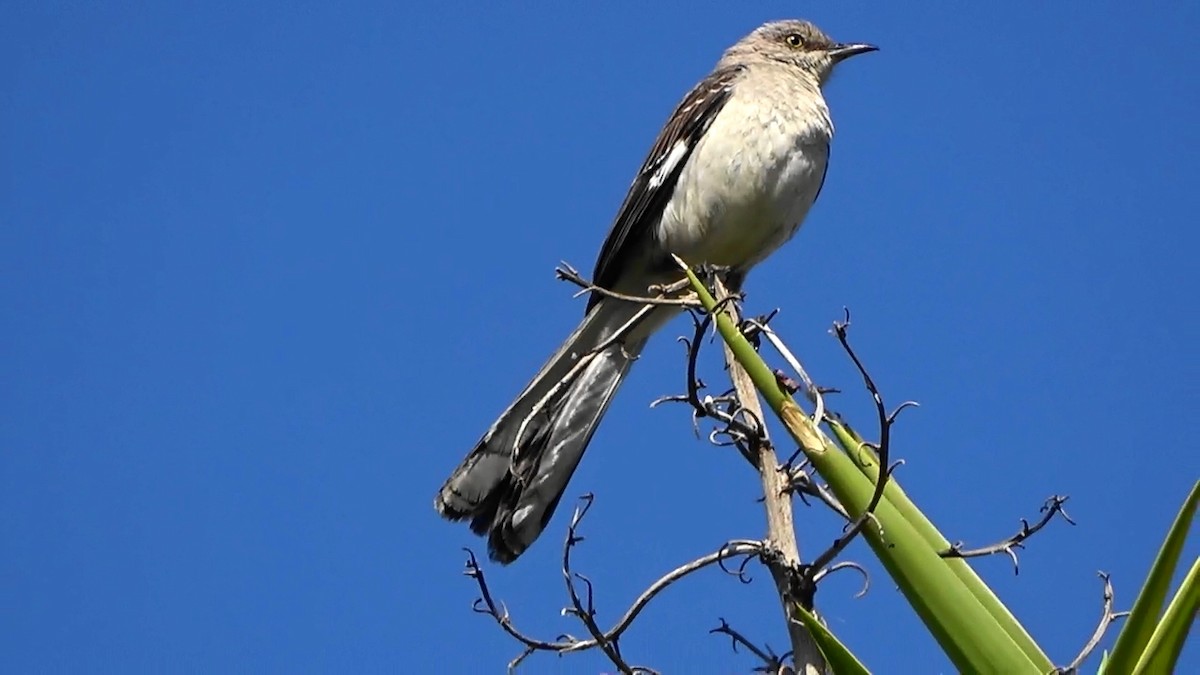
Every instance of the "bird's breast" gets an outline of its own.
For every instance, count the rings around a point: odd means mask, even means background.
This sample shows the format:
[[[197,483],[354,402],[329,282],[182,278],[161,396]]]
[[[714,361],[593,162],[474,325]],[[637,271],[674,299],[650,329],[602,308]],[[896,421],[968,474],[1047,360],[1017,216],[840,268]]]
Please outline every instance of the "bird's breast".
[[[672,196],[655,231],[659,241],[666,249],[690,262],[749,268],[766,257],[794,234],[815,199],[824,177],[831,131],[827,110],[819,97],[812,103],[817,109],[805,110],[793,105],[774,106],[752,98],[734,96],[715,119],[682,170]]]

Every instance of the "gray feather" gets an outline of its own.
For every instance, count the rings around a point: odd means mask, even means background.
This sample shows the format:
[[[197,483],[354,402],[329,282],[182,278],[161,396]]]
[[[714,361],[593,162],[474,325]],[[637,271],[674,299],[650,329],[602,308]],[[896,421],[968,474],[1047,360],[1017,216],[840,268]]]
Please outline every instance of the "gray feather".
[[[516,400],[502,414],[445,483],[434,500],[436,509],[445,517],[454,520],[470,519],[474,532],[488,536],[490,557],[504,563],[514,561],[539,535],[554,512],[597,427],[629,369],[651,333],[676,313],[670,308],[656,308],[618,341],[609,340],[642,309],[638,304],[608,299],[597,303]]]

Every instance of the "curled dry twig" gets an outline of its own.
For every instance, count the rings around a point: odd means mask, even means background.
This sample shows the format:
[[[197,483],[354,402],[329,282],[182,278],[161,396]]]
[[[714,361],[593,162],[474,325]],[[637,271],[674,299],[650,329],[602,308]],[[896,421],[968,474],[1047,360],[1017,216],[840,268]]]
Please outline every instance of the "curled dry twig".
[[[1058,514],[1071,525],[1076,525],[1062,507],[1069,497],[1064,495],[1051,495],[1039,509],[1041,516],[1037,523],[1031,525],[1025,518],[1021,519],[1021,529],[1013,535],[992,545],[973,549],[964,549],[961,541],[938,553],[942,558],[962,558],[979,557],[1003,553],[1007,554],[1013,562],[1015,574],[1019,574],[1019,562],[1016,549],[1024,547],[1024,542],[1045,527]]]
[[[788,470],[788,479],[787,490],[800,497],[803,502],[808,503],[804,498],[805,495],[815,497],[844,519],[850,521],[851,517],[844,507],[833,493],[829,490],[827,485],[814,481],[806,470],[798,467]]]
[[[828,566],[817,571],[813,575],[813,584],[819,584],[822,579],[836,572],[846,569],[850,569],[858,572],[863,577],[863,586],[859,592],[855,594],[855,598],[863,598],[869,590],[870,586],[870,576],[866,569],[861,565],[852,561],[843,561]]]
[[[715,564],[725,569],[725,562],[743,556],[742,570],[746,562],[766,551],[764,542],[755,540],[730,540],[715,551],[683,564],[654,581],[637,597],[614,626],[607,631],[600,631],[595,620],[594,595],[590,580],[571,571],[570,552],[583,539],[578,533],[578,527],[593,501],[592,495],[585,495],[573,516],[564,545],[563,573],[572,605],[566,612],[577,617],[593,637],[581,640],[566,635],[552,641],[535,638],[518,630],[504,605],[494,599],[483,572],[473,552],[464,548],[468,555],[465,574],[475,580],[482,596],[473,603],[473,611],[491,616],[502,629],[524,646],[524,650],[509,665],[511,670],[532,653],[542,651],[562,654],[600,648],[622,672],[639,673],[653,673],[649,668],[626,664],[617,647],[618,641],[648,604],[669,586],[698,571]],[[576,581],[583,583],[585,587],[582,598],[576,586]]]
[[[874,402],[880,431],[880,442],[875,448],[881,468],[871,498],[863,511],[830,546],[806,568],[807,581],[815,583],[815,576],[838,556],[862,530],[868,521],[878,522],[874,517],[874,511],[882,498],[886,484],[897,464],[890,464],[891,427],[895,423],[897,414],[907,406],[903,405],[890,415],[887,411],[882,396],[872,377],[850,343],[848,335],[850,320],[849,310],[845,310],[845,320],[834,323],[833,330],[844,351],[854,364]]]
[[[709,441],[718,446],[734,446],[751,465],[757,467],[757,457],[751,450],[757,443],[766,442],[766,426],[754,411],[743,406],[731,390],[719,396],[700,396],[700,392],[705,386],[697,374],[698,359],[704,336],[711,326],[715,314],[737,300],[737,296],[730,295],[721,298],[713,312],[689,312],[693,322],[693,335],[691,339],[680,338],[687,350],[686,394],[662,397],[652,402],[651,407],[667,402],[680,402],[688,404],[692,410],[693,429],[698,433],[698,420],[703,417],[711,418],[722,424],[709,434]]]
[[[573,609],[567,611],[580,619],[597,645],[610,661],[623,673],[629,674],[633,671],[621,656],[617,639],[608,637],[595,622],[594,591],[591,581],[587,577],[571,571],[571,550],[584,539],[577,534],[578,526],[594,502],[594,497],[590,493],[583,495],[572,517],[563,549],[562,572]],[[574,583],[577,578],[586,585],[586,604],[581,600]]]
[[[755,668],[755,672],[781,673],[789,670],[784,661],[791,655],[790,651],[780,655],[776,655],[769,645],[764,644],[762,648],[756,646],[739,632],[732,628],[725,619],[719,617],[720,625],[708,632],[712,634],[723,634],[730,637],[732,649],[736,653],[740,644],[756,656],[763,662],[761,666]]]

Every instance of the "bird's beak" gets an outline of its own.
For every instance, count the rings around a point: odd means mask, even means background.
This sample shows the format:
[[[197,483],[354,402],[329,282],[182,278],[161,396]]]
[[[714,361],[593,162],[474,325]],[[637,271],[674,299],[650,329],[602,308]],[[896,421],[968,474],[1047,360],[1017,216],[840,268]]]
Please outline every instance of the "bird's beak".
[[[876,51],[879,49],[877,46],[864,43],[841,43],[834,45],[827,50],[830,56],[835,63],[855,55]]]

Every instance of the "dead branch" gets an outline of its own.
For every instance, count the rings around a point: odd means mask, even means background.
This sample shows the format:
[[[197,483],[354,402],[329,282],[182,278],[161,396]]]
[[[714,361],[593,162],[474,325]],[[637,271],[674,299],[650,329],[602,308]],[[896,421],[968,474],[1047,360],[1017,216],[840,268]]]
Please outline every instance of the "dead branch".
[[[618,293],[596,285],[586,279],[573,267],[564,261],[555,270],[556,278],[573,284],[582,288],[574,297],[592,293],[624,301],[646,305],[662,305],[693,308],[702,306],[694,294],[686,294],[682,297],[670,297],[689,287],[689,282],[685,279],[667,285],[652,287],[646,290],[655,295],[647,296],[640,296]]]
[[[516,628],[505,606],[496,602],[492,596],[481,568],[474,553],[468,548],[463,548],[468,557],[464,574],[475,580],[479,588],[481,597],[472,604],[472,610],[477,613],[485,614],[491,616],[503,630],[526,647],[531,653],[536,650],[559,651],[567,646],[561,643],[542,640],[528,636]],[[523,656],[517,658],[518,663]]]
[[[751,451],[752,439],[765,435],[766,431],[761,414],[742,406],[734,389],[717,396],[700,397],[700,392],[705,386],[697,375],[697,364],[703,339],[712,323],[715,312],[736,301],[736,296],[725,296],[718,303],[714,313],[702,313],[690,312],[694,331],[691,339],[683,338],[679,339],[687,347],[687,377],[685,394],[662,397],[651,403],[652,408],[664,402],[686,402],[692,409],[693,428],[698,434],[698,420],[704,417],[711,418],[723,424],[710,433],[709,440],[716,446],[734,446],[749,463],[757,469],[758,457]]]
[[[709,631],[710,634],[723,634],[730,637],[732,649],[736,653],[740,644],[760,659],[764,663],[755,668],[753,672],[762,672],[779,674],[795,672],[786,665],[785,661],[792,652],[786,652],[781,655],[776,655],[770,647],[764,643],[764,648],[757,647],[739,632],[733,629],[724,618],[719,618],[721,625]]]
[[[580,639],[564,634],[552,641],[535,638],[517,630],[504,604],[495,602],[476,557],[469,549],[465,574],[476,580],[481,596],[473,605],[473,611],[491,616],[503,630],[523,645],[525,649],[509,663],[510,672],[531,654],[541,651],[563,654],[598,648],[624,673],[655,673],[652,669],[627,664],[619,652],[618,641],[649,603],[669,586],[698,571],[715,564],[724,568],[725,561],[744,556],[742,566],[765,552],[765,542],[755,540],[731,540],[715,551],[683,564],[654,581],[639,595],[611,629],[601,633],[595,619],[594,592],[590,579],[571,570],[570,555],[574,547],[584,539],[577,531],[593,500],[592,495],[585,495],[573,516],[564,545],[563,572],[572,606],[563,612],[578,617],[591,635],[591,639]],[[583,583],[582,595],[575,583]]]
[[[760,476],[767,519],[769,555],[762,556],[775,582],[788,628],[796,670],[808,673],[819,673],[825,670],[825,661],[807,629],[795,618],[793,608],[797,602],[807,609],[812,610],[811,588],[802,581],[800,555],[793,519],[790,495],[787,491],[788,479],[763,426],[761,433],[747,438],[747,457],[753,457]],[[741,407],[753,413],[758,420],[764,420],[763,410],[754,385],[745,369],[738,363],[728,344],[724,344],[725,361]],[[714,279],[717,300],[721,302],[732,297],[718,274]],[[725,302],[724,310],[736,325],[740,325],[739,312],[736,302]]]
[[[1014,574],[1019,574],[1019,562],[1016,549],[1024,547],[1024,542],[1047,525],[1058,514],[1071,525],[1076,524],[1064,510],[1063,505],[1069,496],[1052,495],[1039,509],[1041,516],[1038,522],[1032,525],[1025,519],[1021,518],[1021,529],[1015,534],[1001,541],[991,545],[973,549],[964,549],[961,541],[938,553],[942,558],[964,558],[979,557],[1003,553],[1008,554],[1014,565]]]
[[[872,496],[864,510],[831,545],[825,552],[815,558],[805,571],[807,580],[815,583],[815,577],[841,553],[862,530],[868,521],[877,522],[874,518],[874,511],[882,498],[887,482],[896,466],[889,463],[891,430],[898,413],[908,405],[903,403],[895,412],[889,414],[876,384],[849,341],[848,332],[850,324],[850,311],[845,309],[845,320],[834,323],[833,330],[844,351],[854,364],[874,402],[880,430],[880,442],[874,448],[881,466]]]
[[[788,493],[796,495],[807,505],[804,495],[813,496],[847,521],[851,520],[850,515],[825,484],[815,481],[803,467],[787,469],[788,480],[786,489]]]
[[[1102,571],[1097,573],[1103,582],[1103,606],[1101,618],[1093,634],[1081,651],[1071,663],[1066,666],[1055,669],[1054,673],[1065,674],[1073,674],[1078,672],[1078,668],[1091,654],[1103,638],[1111,624],[1118,619],[1128,616],[1129,611],[1113,612],[1114,592],[1109,575]]]
[[[866,569],[861,565],[852,561],[842,561],[823,568],[813,574],[813,584],[819,584],[826,577],[836,572],[846,569],[851,569],[860,573],[863,578],[863,586],[861,590],[853,596],[856,598],[864,597],[869,590],[870,586],[870,576]]]
[[[593,592],[593,586],[589,579],[571,570],[571,550],[583,539],[577,535],[577,528],[594,501],[592,494],[586,494],[580,499],[581,505],[577,506],[569,526],[563,549],[562,571],[572,606],[567,612],[573,614],[580,619],[600,649],[621,672],[627,675],[631,674],[632,670],[622,657],[616,640],[608,638],[596,623]],[[586,603],[581,600],[574,583],[575,578],[586,584]]]

